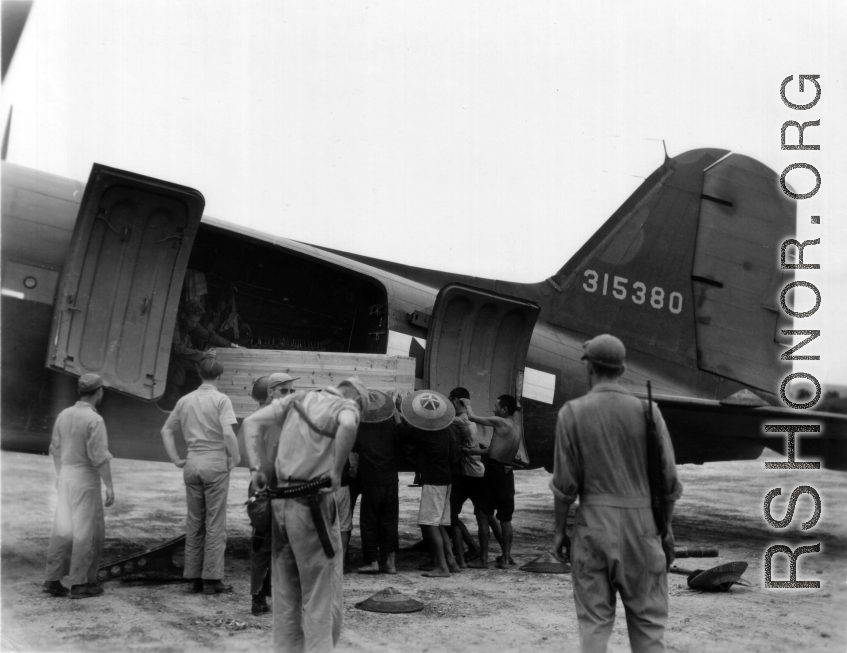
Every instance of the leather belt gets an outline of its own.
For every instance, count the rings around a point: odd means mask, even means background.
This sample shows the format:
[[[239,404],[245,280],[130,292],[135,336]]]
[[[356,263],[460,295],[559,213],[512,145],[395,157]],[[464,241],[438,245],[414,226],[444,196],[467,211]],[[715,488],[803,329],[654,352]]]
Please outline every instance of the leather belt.
[[[297,498],[317,494],[320,489],[331,487],[332,483],[330,477],[321,477],[311,481],[305,482],[301,485],[287,486],[272,488],[268,487],[266,490],[271,499],[290,498]]]
[[[286,499],[306,497],[316,532],[327,557],[332,559],[335,555],[321,510],[321,489],[331,487],[332,483],[330,477],[322,477],[300,485],[272,488],[267,488],[266,492],[271,499]]]

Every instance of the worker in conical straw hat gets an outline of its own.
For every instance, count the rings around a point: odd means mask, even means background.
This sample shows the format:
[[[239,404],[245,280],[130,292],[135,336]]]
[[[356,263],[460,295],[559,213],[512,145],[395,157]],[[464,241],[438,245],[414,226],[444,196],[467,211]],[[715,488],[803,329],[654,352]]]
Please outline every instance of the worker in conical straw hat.
[[[447,577],[461,570],[452,552],[452,541],[447,529],[451,528],[450,497],[452,475],[451,462],[457,462],[460,454],[458,434],[452,424],[456,412],[449,398],[433,390],[418,390],[402,399],[401,410],[404,422],[400,427],[403,440],[415,445],[418,471],[422,488],[418,519],[418,523],[430,548],[431,564],[422,566],[427,577]]]
[[[369,574],[381,573],[396,574],[395,555],[399,548],[399,508],[397,451],[398,447],[398,416],[392,396],[377,390],[371,390],[369,397],[370,407],[360,425],[354,452],[358,453],[358,478],[361,488],[360,527],[362,543],[363,566],[356,571],[360,573]]]

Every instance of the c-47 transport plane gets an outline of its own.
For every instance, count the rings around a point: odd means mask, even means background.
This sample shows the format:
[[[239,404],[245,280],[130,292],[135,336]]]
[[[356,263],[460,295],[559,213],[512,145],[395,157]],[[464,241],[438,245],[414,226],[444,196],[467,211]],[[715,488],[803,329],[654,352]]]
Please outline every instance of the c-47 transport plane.
[[[204,200],[196,190],[95,164],[87,185],[4,162],[2,169],[2,448],[45,454],[55,414],[75,400],[77,376],[90,371],[102,375],[110,388],[102,405],[113,454],[124,458],[167,461],[160,438],[174,329],[181,300],[202,292],[208,316],[219,311],[230,337],[258,360],[260,349],[283,359],[288,351],[301,362],[342,353],[414,357],[414,385],[443,392],[460,385],[469,388],[478,413],[486,412],[498,395],[509,392],[519,398],[524,441],[520,458],[531,467],[552,468],[555,419],[561,404],[588,391],[582,357],[582,342],[604,331],[618,336],[628,347],[628,368],[622,380],[634,393],[643,394],[648,379],[669,427],[679,464],[757,458],[766,446],[785,452],[786,433],[765,433],[764,424],[822,424],[821,433],[797,435],[797,460],[819,460],[825,467],[847,470],[847,417],[781,408],[779,385],[791,369],[780,357],[792,342],[781,331],[792,327],[779,308],[779,292],[794,277],[779,268],[780,245],[795,232],[795,206],[780,191],[777,175],[754,159],[716,149],[699,149],[665,160],[558,272],[539,282],[526,284],[462,276],[345,254],[275,237],[203,216]],[[246,394],[254,377],[247,365],[240,381]]]

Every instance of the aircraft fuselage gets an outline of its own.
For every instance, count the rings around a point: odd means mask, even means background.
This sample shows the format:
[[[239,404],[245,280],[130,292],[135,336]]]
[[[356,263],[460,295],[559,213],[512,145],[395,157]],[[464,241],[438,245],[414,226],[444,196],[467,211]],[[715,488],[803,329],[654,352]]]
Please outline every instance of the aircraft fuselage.
[[[54,415],[76,399],[76,377],[45,368],[59,276],[67,254],[84,189],[83,184],[10,164],[3,163],[3,220],[2,375],[3,448],[46,454]],[[532,285],[480,279],[401,266],[404,272],[391,271],[399,264],[361,261],[305,244],[271,236],[209,218],[204,218],[197,237],[210,243],[225,237],[247,251],[285,258],[285,265],[321,266],[349,279],[362,279],[384,295],[385,311],[376,339],[363,340],[358,350],[386,354],[397,341],[427,340],[429,330],[411,319],[412,314],[431,314],[440,286],[455,280],[533,302],[541,309],[527,350],[521,406],[525,444],[531,467],[551,467],[556,416],[563,403],[588,391],[587,378],[581,358],[582,342],[595,334],[554,325],[550,320],[553,310],[561,310],[561,284],[548,280]],[[683,362],[657,356],[645,347],[630,347],[623,385],[644,393],[646,380],[652,381],[654,394],[717,399],[746,386]],[[119,457],[167,461],[158,435],[167,413],[152,402],[109,391],[101,409],[109,430],[111,450]],[[763,444],[737,437],[730,431],[712,434],[695,418],[671,411],[667,416],[679,463],[758,457]],[[21,279],[35,279],[35,288],[20,288]],[[479,414],[490,414],[490,406],[474,406]]]

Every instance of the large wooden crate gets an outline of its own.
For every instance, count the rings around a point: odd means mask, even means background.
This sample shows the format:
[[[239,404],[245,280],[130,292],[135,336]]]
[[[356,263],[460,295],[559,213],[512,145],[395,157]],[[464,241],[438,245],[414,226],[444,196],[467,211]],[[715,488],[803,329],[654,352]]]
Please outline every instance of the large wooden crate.
[[[368,388],[405,395],[414,391],[415,371],[415,358],[370,354],[248,349],[217,349],[217,357],[225,366],[217,389],[230,397],[237,417],[241,418],[251,414],[258,406],[250,396],[253,383],[258,378],[280,372],[299,378],[293,385],[298,389],[314,389],[336,384],[350,376],[358,376]]]

